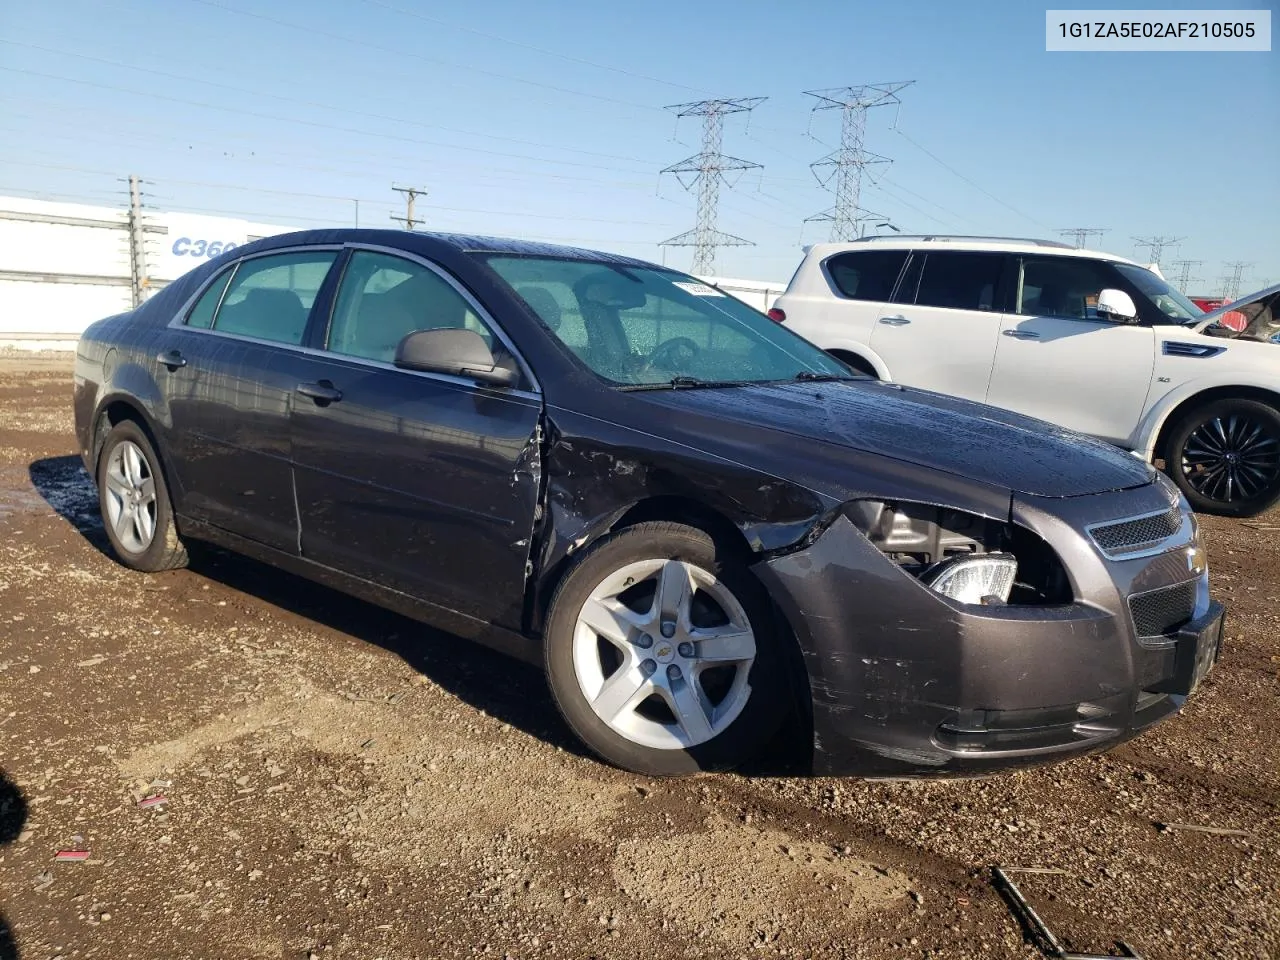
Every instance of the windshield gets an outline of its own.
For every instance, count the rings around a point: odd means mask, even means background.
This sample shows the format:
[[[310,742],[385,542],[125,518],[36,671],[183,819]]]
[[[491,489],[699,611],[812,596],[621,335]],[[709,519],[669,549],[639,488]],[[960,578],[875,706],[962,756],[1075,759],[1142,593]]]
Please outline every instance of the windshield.
[[[1135,265],[1116,263],[1116,268],[1145,295],[1149,298],[1167,319],[1174,323],[1185,324],[1198,322],[1203,316],[1203,311],[1152,271]]]
[[[692,386],[704,383],[757,383],[809,377],[851,377],[849,370],[817,348],[737,299],[691,277],[664,269],[631,267],[576,259],[489,255],[484,260],[523,299],[549,329],[585,366],[612,383],[628,386],[658,385]]]
[[[1280,292],[1233,308],[1217,317],[1214,323],[1206,328],[1205,332],[1218,337],[1280,343]]]

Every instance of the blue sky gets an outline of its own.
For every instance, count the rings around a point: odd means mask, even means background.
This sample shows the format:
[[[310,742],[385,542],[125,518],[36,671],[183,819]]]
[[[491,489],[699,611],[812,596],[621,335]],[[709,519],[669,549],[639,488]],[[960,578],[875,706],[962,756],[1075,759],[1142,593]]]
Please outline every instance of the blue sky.
[[[698,151],[697,120],[676,120],[663,106],[708,97],[769,97],[749,118],[726,123],[724,151],[765,165],[722,194],[719,227],[757,245],[719,251],[719,274],[785,281],[799,260],[801,243],[826,239],[826,225],[801,222],[832,203],[807,168],[836,144],[838,114],[811,112],[804,90],[911,79],[900,106],[871,111],[866,147],[894,161],[862,190],[862,203],[908,231],[1048,236],[1065,227],[1109,227],[1094,246],[1134,256],[1133,236],[1185,236],[1173,257],[1205,260],[1196,289],[1215,290],[1225,261],[1250,261],[1245,290],[1280,276],[1280,53],[1086,54],[1044,52],[1044,5],[1026,3],[835,2],[798,5],[748,0],[634,4],[491,2],[471,5],[399,0],[52,0],[43,4],[4,4],[0,23],[0,192],[109,204],[123,201],[118,176],[140,173],[154,206],[307,226],[353,223],[357,202],[361,226],[386,226],[402,206],[390,183],[425,186],[427,227],[562,240],[661,260],[658,241],[693,227],[695,198],[657,170]],[[692,251],[672,248],[666,262],[687,269]]]

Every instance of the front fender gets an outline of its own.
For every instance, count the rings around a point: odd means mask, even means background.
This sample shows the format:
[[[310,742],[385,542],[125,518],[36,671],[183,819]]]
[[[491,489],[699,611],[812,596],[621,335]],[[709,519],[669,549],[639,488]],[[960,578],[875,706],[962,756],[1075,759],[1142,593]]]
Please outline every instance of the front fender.
[[[1129,447],[1150,462],[1156,455],[1155,447],[1162,431],[1171,414],[1184,402],[1210,390],[1225,388],[1243,388],[1247,390],[1261,390],[1274,396],[1276,404],[1280,407],[1280,379],[1248,374],[1242,376],[1239,370],[1231,370],[1190,380],[1175,387],[1150,406],[1130,439]]]

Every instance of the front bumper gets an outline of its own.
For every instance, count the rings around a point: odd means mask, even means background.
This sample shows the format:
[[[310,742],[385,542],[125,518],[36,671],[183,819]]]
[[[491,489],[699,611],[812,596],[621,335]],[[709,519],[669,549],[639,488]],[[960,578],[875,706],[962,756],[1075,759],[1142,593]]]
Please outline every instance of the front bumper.
[[[1100,555],[1063,557],[1076,583],[1078,602],[1056,607],[1011,606],[973,607],[950,603],[893,565],[842,515],[808,548],[763,562],[754,568],[790,622],[803,654],[812,699],[813,765],[815,773],[869,776],[971,776],[1110,748],[1178,711],[1217,655],[1224,609],[1208,599],[1207,572],[1202,573],[1194,619],[1161,646],[1138,641],[1123,596],[1133,584],[1146,585],[1170,566],[1166,557],[1109,565]],[[1061,553],[1082,553],[1080,539]],[[1025,517],[1035,522],[1036,505],[1028,505]]]

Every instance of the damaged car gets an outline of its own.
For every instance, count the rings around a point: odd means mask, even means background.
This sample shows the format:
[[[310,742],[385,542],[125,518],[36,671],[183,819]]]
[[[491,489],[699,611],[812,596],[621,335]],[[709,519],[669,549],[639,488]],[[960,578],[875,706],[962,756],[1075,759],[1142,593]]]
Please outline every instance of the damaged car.
[[[1105,749],[1176,713],[1206,676],[1219,651],[1224,608],[1210,598],[1204,545],[1185,497],[1145,462],[1099,441],[992,407],[855,375],[815,346],[708,283],[637,259],[556,246],[473,236],[329,229],[271,237],[236,248],[174,282],[132,312],[94,323],[77,344],[74,405],[79,451],[98,488],[106,536],[122,564],[147,572],[183,566],[191,541],[209,541],[539,664],[566,723],[600,758],[633,771],[662,776],[731,768],[758,755],[787,721],[806,733],[815,772],[876,776],[971,775]]]

